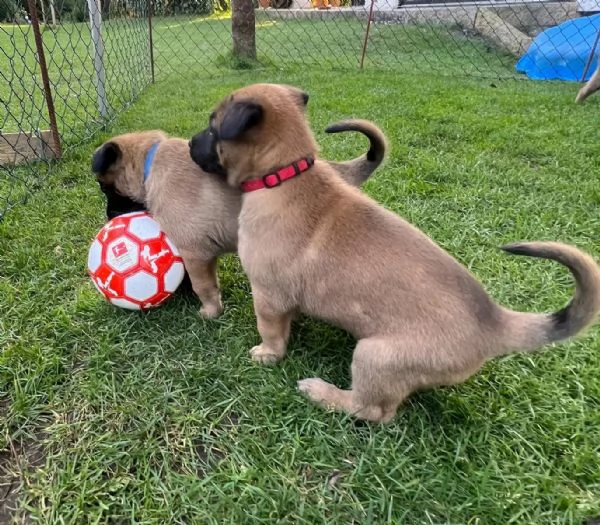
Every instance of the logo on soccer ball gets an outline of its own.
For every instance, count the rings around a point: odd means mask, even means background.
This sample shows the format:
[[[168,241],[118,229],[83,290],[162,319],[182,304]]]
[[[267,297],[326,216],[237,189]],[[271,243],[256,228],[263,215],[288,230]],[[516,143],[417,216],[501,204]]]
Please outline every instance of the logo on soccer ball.
[[[117,217],[108,222],[96,236],[90,248],[88,258],[88,272],[96,288],[111,304],[133,310],[145,310],[156,308],[173,294],[183,279],[185,272],[182,259],[177,249],[168,239],[156,221],[146,212],[134,212]]]
[[[127,247],[125,243],[126,242],[121,241],[116,245],[112,248],[113,253],[115,257],[118,257],[123,255],[127,253]]]

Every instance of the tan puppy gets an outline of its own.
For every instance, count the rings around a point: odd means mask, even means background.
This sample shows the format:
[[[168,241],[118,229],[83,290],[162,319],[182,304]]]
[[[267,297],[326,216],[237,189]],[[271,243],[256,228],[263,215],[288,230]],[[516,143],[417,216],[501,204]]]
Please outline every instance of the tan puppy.
[[[466,380],[490,358],[515,351],[536,349],[549,343],[575,335],[592,322],[600,309],[600,268],[592,258],[574,247],[552,242],[534,242],[509,245],[502,248],[511,253],[553,259],[570,268],[578,284],[573,300],[565,309],[553,314],[519,313],[496,304],[477,281],[462,265],[416,228],[334,176],[332,168],[319,160],[310,165],[318,150],[301,107],[305,93],[285,85],[252,85],[237,91],[222,101],[212,116],[208,133],[216,137],[220,162],[231,186],[244,188],[240,218],[238,253],[251,282],[256,317],[262,343],[250,350],[254,360],[270,364],[284,357],[292,316],[298,311],[329,321],[351,332],[358,340],[352,360],[352,389],[342,390],[317,378],[301,380],[298,387],[311,399],[324,406],[342,410],[368,420],[384,422],[393,418],[400,403],[413,391],[438,385],[452,385]],[[194,138],[191,143],[193,157],[197,159],[201,145]]]
[[[107,199],[107,216],[111,217],[138,209],[146,209],[156,218],[167,235],[180,250],[194,290],[202,302],[201,314],[208,318],[217,316],[223,311],[216,272],[218,256],[228,252],[235,252],[237,247],[237,219],[241,204],[240,191],[228,186],[222,177],[205,173],[191,160],[187,140],[169,137],[161,131],[147,131],[116,136],[97,149],[92,159],[92,168]],[[357,120],[338,123],[328,128],[328,132],[360,131],[370,139],[370,149],[366,154],[346,162],[331,162],[348,183],[359,185],[365,181],[384,159],[387,145],[384,134],[372,123]]]

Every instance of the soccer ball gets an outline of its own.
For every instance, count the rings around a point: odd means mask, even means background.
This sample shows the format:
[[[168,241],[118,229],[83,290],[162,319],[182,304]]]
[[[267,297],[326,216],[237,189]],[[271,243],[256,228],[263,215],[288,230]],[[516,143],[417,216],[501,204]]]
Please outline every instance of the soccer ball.
[[[156,221],[145,210],[118,216],[106,223],[96,236],[89,250],[87,266],[88,272],[96,288],[111,304],[130,310],[146,310],[158,307],[173,294],[184,278],[185,273],[183,261],[177,249],[169,240]]]

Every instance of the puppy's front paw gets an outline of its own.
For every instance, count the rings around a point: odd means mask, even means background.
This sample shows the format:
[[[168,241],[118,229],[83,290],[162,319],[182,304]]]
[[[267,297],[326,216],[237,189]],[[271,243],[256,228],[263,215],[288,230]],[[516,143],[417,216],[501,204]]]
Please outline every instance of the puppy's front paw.
[[[271,365],[275,364],[281,360],[283,356],[276,353],[271,349],[262,345],[259,345],[252,348],[250,352],[252,359],[255,361],[265,365]]]
[[[297,387],[299,391],[308,397],[308,398],[317,403],[321,403],[328,400],[331,394],[332,385],[319,378],[307,378],[297,382]]]
[[[205,319],[213,319],[219,317],[223,312],[223,307],[220,302],[215,304],[208,303],[203,305],[200,310],[200,315]]]

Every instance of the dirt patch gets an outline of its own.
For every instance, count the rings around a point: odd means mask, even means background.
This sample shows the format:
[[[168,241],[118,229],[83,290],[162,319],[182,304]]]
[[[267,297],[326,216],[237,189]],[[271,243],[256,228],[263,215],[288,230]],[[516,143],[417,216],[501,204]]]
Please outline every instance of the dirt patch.
[[[18,502],[25,472],[43,465],[44,457],[41,444],[44,438],[40,435],[30,439],[13,440],[9,437],[8,442],[4,448],[0,450],[0,525],[7,525],[17,522],[27,524],[33,523],[26,513],[20,510]],[[5,413],[6,405],[0,403],[0,414]]]
[[[17,522],[27,524],[33,523],[27,515],[19,509],[18,502],[23,481],[23,475],[26,470],[33,469],[43,464],[43,456],[40,445],[32,440],[18,443],[11,442],[7,449],[0,451],[0,525],[7,525]]]

